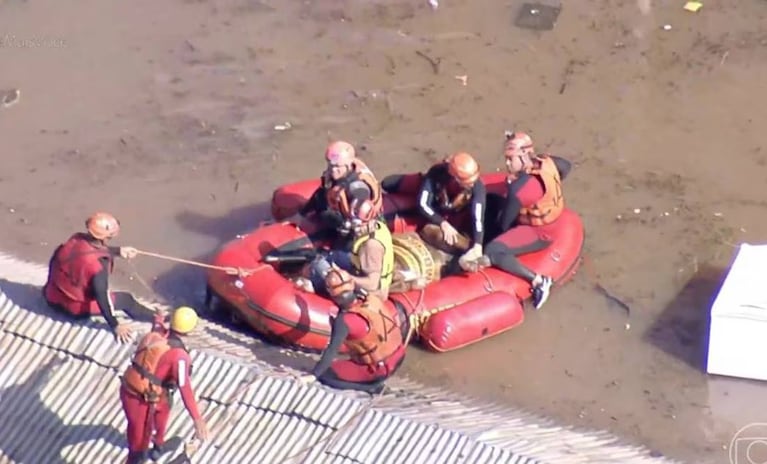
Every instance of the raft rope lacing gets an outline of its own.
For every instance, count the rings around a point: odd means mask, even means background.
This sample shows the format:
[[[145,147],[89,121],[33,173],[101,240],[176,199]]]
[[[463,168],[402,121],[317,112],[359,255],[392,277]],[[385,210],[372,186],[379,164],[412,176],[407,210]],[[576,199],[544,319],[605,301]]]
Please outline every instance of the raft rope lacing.
[[[407,346],[414,333],[418,332],[430,317],[441,312],[452,308],[454,306],[449,306],[440,308],[428,309],[423,306],[423,302],[425,295],[425,287],[419,289],[418,301],[414,304],[406,293],[398,294],[412,307],[412,312],[409,317],[410,328],[407,336],[405,345]],[[492,280],[483,269],[477,269],[476,272],[483,276],[485,280],[484,289],[489,293],[495,292],[494,286]]]

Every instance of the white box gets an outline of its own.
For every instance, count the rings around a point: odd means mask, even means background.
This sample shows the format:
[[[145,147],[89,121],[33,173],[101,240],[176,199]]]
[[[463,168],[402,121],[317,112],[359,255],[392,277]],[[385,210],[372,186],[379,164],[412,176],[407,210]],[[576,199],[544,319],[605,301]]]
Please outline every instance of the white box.
[[[753,245],[743,243],[740,247],[726,278],[711,308],[707,369],[707,373],[767,381],[767,245]]]

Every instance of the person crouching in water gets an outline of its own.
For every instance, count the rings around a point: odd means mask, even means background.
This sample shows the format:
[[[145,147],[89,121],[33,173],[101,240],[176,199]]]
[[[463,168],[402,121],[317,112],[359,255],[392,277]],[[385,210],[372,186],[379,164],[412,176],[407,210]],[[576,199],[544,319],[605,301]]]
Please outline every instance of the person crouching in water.
[[[137,302],[131,294],[126,292],[110,292],[109,287],[109,279],[114,267],[114,258],[118,256],[127,259],[133,259],[138,253],[135,248],[107,246],[108,241],[116,237],[120,230],[120,223],[113,215],[99,211],[85,221],[86,232],[75,233],[67,241],[56,248],[49,262],[48,278],[42,292],[46,301],[51,307],[71,316],[82,318],[98,315],[103,316],[119,342],[124,343],[131,339],[131,330],[127,325],[119,323],[114,314],[114,308],[123,310],[133,318],[150,321],[155,312]]]
[[[201,416],[191,383],[191,358],[181,338],[194,330],[198,322],[197,313],[191,307],[179,307],[172,313],[169,329],[164,325],[164,315],[160,314],[156,316],[152,329],[140,342],[131,362],[121,379],[120,398],[127,420],[127,437],[129,452],[126,464],[134,464],[143,463],[147,457],[155,461],[170,450],[165,441],[165,433],[171,410],[171,398],[175,389],[179,389],[184,404],[193,420],[197,438],[203,441],[207,440],[209,434],[205,420]],[[148,448],[153,443],[153,449]]]
[[[402,307],[391,304],[387,305],[384,300],[372,294],[367,294],[356,287],[354,281],[346,271],[335,267],[326,274],[325,282],[326,290],[339,309],[337,316],[331,319],[331,335],[329,343],[311,374],[300,379],[305,383],[316,380],[332,388],[360,390],[374,395],[383,391],[385,381],[394,374],[404,361],[409,328],[408,320]],[[342,344],[347,346],[350,359],[335,360]]]
[[[499,236],[486,245],[485,254],[492,265],[516,276],[526,279],[531,284],[534,307],[538,309],[547,301],[553,282],[551,277],[535,273],[520,262],[518,256],[522,254],[536,252],[544,249],[551,244],[546,238],[548,228],[555,223],[565,209],[565,203],[561,183],[571,169],[570,161],[546,154],[536,154],[531,137],[524,133],[507,131],[505,135],[504,155],[508,173],[507,180],[507,193],[503,208],[499,215]]]

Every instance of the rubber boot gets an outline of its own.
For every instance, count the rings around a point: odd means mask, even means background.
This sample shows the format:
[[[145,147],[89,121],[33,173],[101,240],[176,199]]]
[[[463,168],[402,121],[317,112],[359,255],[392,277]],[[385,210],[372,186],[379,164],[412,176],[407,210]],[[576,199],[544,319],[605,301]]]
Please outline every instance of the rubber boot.
[[[127,459],[124,464],[144,464],[147,459],[147,451],[141,452],[129,452]]]

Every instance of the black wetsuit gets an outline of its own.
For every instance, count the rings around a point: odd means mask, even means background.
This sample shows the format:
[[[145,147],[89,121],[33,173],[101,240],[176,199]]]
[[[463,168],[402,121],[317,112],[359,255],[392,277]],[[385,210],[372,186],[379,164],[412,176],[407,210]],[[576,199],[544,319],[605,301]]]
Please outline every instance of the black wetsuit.
[[[454,182],[445,163],[431,167],[423,178],[418,195],[418,210],[431,224],[439,225],[451,211],[446,211],[439,203],[439,192],[443,189],[447,188],[450,182]],[[471,200],[469,205],[470,209],[472,228],[470,237],[473,244],[483,244],[485,230],[484,223],[487,199],[486,187],[479,178],[474,184],[471,190]],[[465,232],[458,229],[459,233]]]
[[[327,198],[327,189],[321,184],[298,213],[302,216],[306,216],[312,213],[317,213],[324,224],[335,229],[342,226],[344,219],[339,211],[330,210]],[[361,180],[352,172],[345,177],[339,180],[334,182],[334,185],[344,185],[349,203],[355,200],[362,201],[371,199],[372,193],[370,188],[365,182]]]

